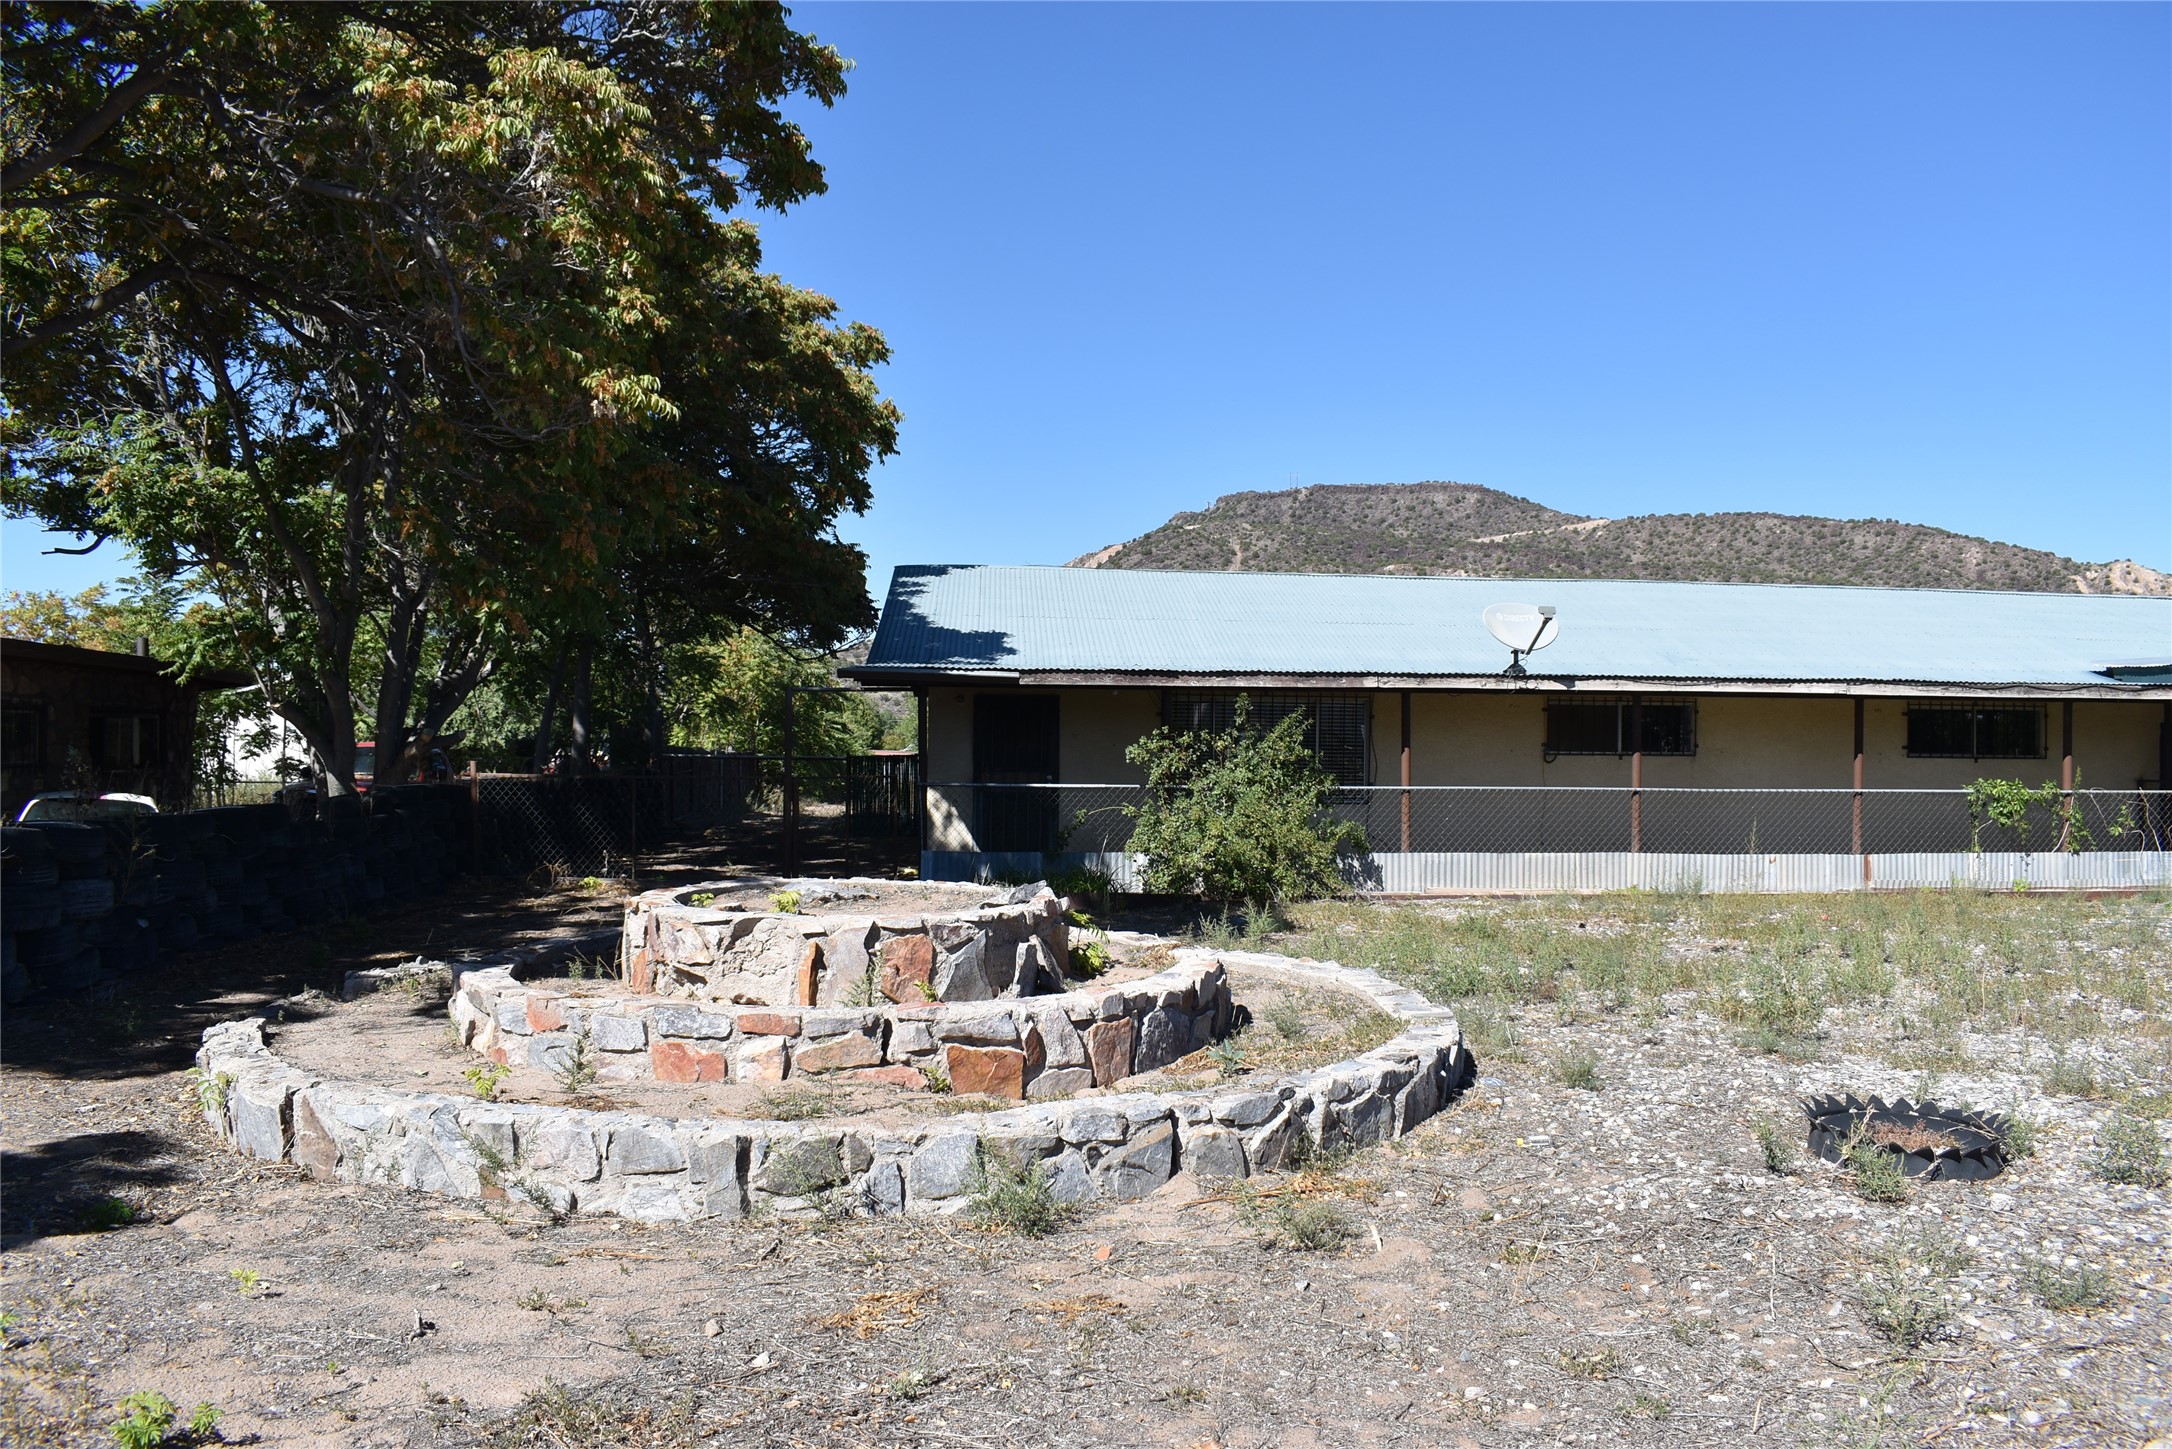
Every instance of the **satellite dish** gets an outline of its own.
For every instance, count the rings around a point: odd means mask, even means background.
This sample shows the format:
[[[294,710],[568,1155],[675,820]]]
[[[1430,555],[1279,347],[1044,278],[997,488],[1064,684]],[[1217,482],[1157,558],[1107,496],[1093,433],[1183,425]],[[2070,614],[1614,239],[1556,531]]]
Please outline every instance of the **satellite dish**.
[[[1554,606],[1516,603],[1500,603],[1488,606],[1483,612],[1482,620],[1489,633],[1499,642],[1511,650],[1512,659],[1506,673],[1517,676],[1525,673],[1521,657],[1549,645],[1558,635],[1559,623]]]

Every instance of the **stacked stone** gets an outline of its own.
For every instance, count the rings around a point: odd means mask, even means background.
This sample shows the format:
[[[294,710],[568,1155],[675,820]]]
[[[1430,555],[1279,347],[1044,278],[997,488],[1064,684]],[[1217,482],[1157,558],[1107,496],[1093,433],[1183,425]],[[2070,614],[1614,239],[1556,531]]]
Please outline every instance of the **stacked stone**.
[[[1411,1018],[1411,1029],[1373,1052],[1273,1084],[1162,1095],[1128,1094],[1024,1105],[964,1123],[952,1118],[917,1128],[662,1118],[632,1113],[493,1103],[328,1081],[294,1070],[265,1048],[260,1018],[208,1028],[198,1056],[206,1118],[237,1149],[263,1160],[293,1160],[320,1178],[398,1185],[457,1197],[522,1200],[554,1213],[605,1212],[651,1221],[847,1212],[941,1214],[969,1204],[982,1158],[992,1154],[1044,1167],[1056,1198],[1069,1203],[1137,1198],[1182,1170],[1200,1178],[1230,1178],[1284,1166],[1300,1138],[1321,1146],[1360,1145],[1408,1132],[1439,1110],[1466,1078],[1470,1064],[1453,1017],[1365,971],[1252,956],[1259,962],[1302,969]]]
[[[918,889],[956,897],[957,909],[945,912],[879,916],[819,912],[820,901],[800,913],[743,907],[792,882],[764,878],[648,892],[628,903],[623,933],[625,978],[636,992],[776,1005],[827,1006],[882,998],[901,1003],[986,1000],[1060,990],[1068,963],[1068,934],[1059,900],[1044,884],[1003,893],[991,901],[986,886],[923,884]],[[716,897],[704,906],[690,903],[694,896]]]
[[[773,1083],[807,1075],[920,1090],[940,1076],[956,1091],[1034,1100],[1063,1097],[1159,1068],[1228,1034],[1235,1012],[1225,970],[1209,956],[1118,986],[1000,1002],[861,1008],[753,1008],[690,1004],[669,998],[575,996],[522,984],[534,962],[475,963],[461,967],[448,1010],[461,1041],[498,1062],[556,1072],[577,1053],[584,1032],[598,1076],[606,1080]]]

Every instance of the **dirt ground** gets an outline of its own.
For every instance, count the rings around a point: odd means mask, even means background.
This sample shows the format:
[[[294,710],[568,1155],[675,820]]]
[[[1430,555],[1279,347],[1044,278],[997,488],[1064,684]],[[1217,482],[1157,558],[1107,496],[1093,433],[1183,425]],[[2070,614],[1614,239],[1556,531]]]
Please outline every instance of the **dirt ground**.
[[[1685,993],[1635,1017],[1545,1006],[1518,1015],[1515,1049],[1481,1054],[1479,1081],[1460,1103],[1404,1141],[1233,1194],[1178,1181],[1148,1201],[1089,1212],[1039,1240],[1003,1235],[957,1220],[643,1227],[600,1218],[551,1224],[392,1189],[323,1185],[234,1157],[207,1135],[183,1074],[201,1028],[311,987],[335,991],[343,970],[609,921],[613,899],[463,883],[453,897],[337,933],[187,960],[106,1008],[23,1008],[6,1020],[0,1218],[0,1440],[12,1445],[110,1444],[115,1401],[138,1389],[221,1409],[224,1441],[282,1445],[1036,1445],[1301,1446],[1578,1444],[2137,1445],[2166,1434],[2172,1333],[2172,1212],[2163,1189],[2110,1183],[2086,1170],[2110,1108],[2098,1097],[2027,1091],[2043,1130],[2037,1151],[1988,1184],[1915,1185],[1901,1203],[1868,1202],[1824,1164],[1769,1172],[1748,1124],[1801,1121],[1797,1098],[1816,1091],[1917,1091],[1921,1076],[1847,1049],[1813,1061],[1750,1051]],[[2044,1270],[2098,1272],[2096,1306],[2055,1312],[2042,1293]],[[1962,1074],[1946,1086],[1997,1103],[2022,1082]]]

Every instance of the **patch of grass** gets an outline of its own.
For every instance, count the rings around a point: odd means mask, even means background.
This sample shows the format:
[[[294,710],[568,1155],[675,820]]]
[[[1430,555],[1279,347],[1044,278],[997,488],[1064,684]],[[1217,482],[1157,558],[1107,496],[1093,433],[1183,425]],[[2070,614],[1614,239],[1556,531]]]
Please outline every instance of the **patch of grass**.
[[[511,1416],[497,1426],[487,1443],[494,1449],[532,1449],[536,1445],[580,1446],[584,1449],[676,1449],[703,1441],[707,1437],[698,1421],[695,1396],[688,1391],[664,1406],[629,1401],[625,1395],[606,1390],[577,1398],[556,1382],[547,1382],[544,1387],[529,1394]]]
[[[2172,1175],[2167,1168],[2162,1140],[2153,1123],[2122,1108],[2113,1113],[2101,1133],[2098,1152],[2088,1165],[2093,1174],[2107,1182],[2148,1187],[2163,1187]]]
[[[1934,1230],[1925,1228],[1910,1237],[1895,1241],[1881,1251],[1879,1259],[1889,1272],[1904,1272],[1913,1269],[1932,1279],[1942,1281],[1951,1279],[1976,1262],[1976,1253],[1968,1246]]]
[[[949,1094],[954,1090],[945,1065],[938,1059],[919,1065],[917,1069],[929,1091],[938,1094]]]
[[[477,1063],[461,1073],[474,1095],[483,1101],[494,1101],[507,1078],[512,1074],[512,1068],[504,1063]]]
[[[923,1363],[902,1370],[892,1378],[886,1387],[886,1392],[892,1397],[904,1402],[914,1402],[920,1398],[932,1387],[941,1381],[944,1375]]]
[[[1788,1175],[1795,1172],[1799,1164],[1799,1156],[1793,1135],[1768,1116],[1760,1116],[1751,1122],[1751,1130],[1759,1148],[1766,1170],[1775,1174]]]
[[[1594,1092],[1600,1091],[1602,1086],[1596,1055],[1586,1050],[1577,1050],[1558,1056],[1553,1063],[1555,1078],[1563,1085],[1573,1089]]]
[[[137,1222],[143,1215],[134,1204],[119,1196],[105,1196],[94,1201],[80,1211],[77,1222],[85,1231],[110,1231],[129,1226]]]
[[[1340,1249],[1357,1236],[1358,1228],[1346,1209],[1335,1200],[1288,1191],[1271,1197],[1259,1193],[1247,1184],[1239,1184],[1239,1216],[1248,1224],[1264,1247],[1311,1252],[1328,1252]]]
[[[1284,996],[1276,1001],[1264,1014],[1264,1020],[1284,1041],[1295,1042],[1304,1038],[1309,1029],[1302,1006],[1294,996]]]
[[[1024,1163],[983,1139],[968,1185],[970,1219],[983,1228],[1030,1238],[1044,1237],[1060,1228],[1071,1217],[1070,1207],[1055,1200],[1050,1172],[1045,1162]]]
[[[1617,1412],[1622,1418],[1642,1418],[1657,1422],[1666,1420],[1671,1415],[1671,1401],[1665,1397],[1644,1393],[1637,1393],[1628,1404],[1621,1405]]]
[[[2085,1265],[2068,1268],[2056,1263],[2032,1259],[2024,1267],[2022,1277],[2023,1286],[2044,1306],[2057,1312],[2083,1312],[2110,1307],[2116,1301],[2115,1280],[2110,1272]]]
[[[760,1098],[762,1112],[769,1120],[796,1121],[819,1119],[835,1115],[842,1110],[840,1094],[810,1086],[791,1085],[765,1091]]]
[[[1562,1371],[1572,1376],[1595,1381],[1604,1381],[1618,1376],[1621,1365],[1621,1354],[1611,1347],[1580,1353],[1562,1350],[1559,1356],[1559,1363]]]
[[[1187,1381],[1168,1386],[1156,1397],[1162,1402],[1176,1408],[1196,1407],[1206,1401],[1207,1393],[1194,1383]]]

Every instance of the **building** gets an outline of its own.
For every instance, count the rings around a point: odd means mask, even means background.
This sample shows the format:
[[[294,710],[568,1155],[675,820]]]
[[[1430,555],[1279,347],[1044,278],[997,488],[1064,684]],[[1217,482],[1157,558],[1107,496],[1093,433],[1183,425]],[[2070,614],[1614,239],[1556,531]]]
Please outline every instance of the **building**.
[[[198,697],[203,690],[237,688],[252,683],[248,674],[224,670],[202,670],[185,685],[170,676],[169,665],[142,652],[131,654],[12,639],[0,640],[0,713],[4,713],[4,748],[0,748],[0,776],[6,818],[12,820],[32,795],[57,790],[136,793],[152,797],[166,811],[188,808],[193,782],[193,749]]]
[[[919,694],[927,800],[924,866],[939,875],[1121,852],[1140,777],[1125,748],[1153,728],[1224,723],[1242,694],[1256,716],[1303,712],[1317,756],[1342,786],[1336,809],[1365,824],[1377,879],[1445,883],[1385,856],[1580,854],[1861,857],[2047,850],[2162,854],[2161,784],[2172,775],[2172,598],[1689,583],[1126,571],[1036,567],[918,566],[897,569],[866,662],[842,672],[866,686],[908,687]],[[1994,776],[2064,791],[2033,825],[1986,838],[1967,788]],[[1559,636],[1511,673],[1511,654],[1481,623],[1485,608],[1510,601],[1555,608]]]

